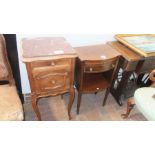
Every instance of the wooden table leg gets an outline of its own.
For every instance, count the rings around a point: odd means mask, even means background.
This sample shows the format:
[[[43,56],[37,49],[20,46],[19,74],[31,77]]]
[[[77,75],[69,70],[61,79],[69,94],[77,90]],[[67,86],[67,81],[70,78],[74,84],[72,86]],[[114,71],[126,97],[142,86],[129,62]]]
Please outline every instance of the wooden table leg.
[[[41,120],[41,115],[39,111],[39,109],[37,103],[37,97],[34,95],[32,95],[32,106],[37,117],[40,122]]]
[[[68,106],[68,112],[69,120],[71,120],[72,119],[71,114],[71,109],[74,101],[75,95],[75,91],[73,86],[70,92],[70,100]]]
[[[127,119],[131,111],[134,107],[135,103],[134,102],[134,98],[132,97],[133,98],[129,98],[127,104],[127,109],[126,113],[121,115],[125,120],[126,117]]]
[[[61,94],[61,99],[63,99],[63,94]]]
[[[107,98],[109,94],[110,90],[110,88],[107,88],[104,99],[102,106],[105,106]]]

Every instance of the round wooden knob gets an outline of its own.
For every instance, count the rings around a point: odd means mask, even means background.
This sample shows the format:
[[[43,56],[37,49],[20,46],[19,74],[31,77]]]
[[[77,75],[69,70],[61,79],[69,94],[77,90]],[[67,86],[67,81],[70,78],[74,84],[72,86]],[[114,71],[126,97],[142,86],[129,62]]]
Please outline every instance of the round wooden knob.
[[[90,68],[90,71],[93,71],[93,68]]]
[[[55,80],[50,81],[53,83],[51,84],[55,84],[56,83]]]
[[[51,65],[54,66],[55,66],[55,62],[51,62]]]

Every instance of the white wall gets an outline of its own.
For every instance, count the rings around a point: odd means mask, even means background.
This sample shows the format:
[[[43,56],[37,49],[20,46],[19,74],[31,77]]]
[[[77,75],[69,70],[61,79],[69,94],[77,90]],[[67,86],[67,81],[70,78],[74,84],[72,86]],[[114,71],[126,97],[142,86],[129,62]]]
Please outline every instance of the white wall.
[[[23,94],[30,93],[30,88],[25,65],[21,60],[20,51],[20,42],[21,38],[30,37],[34,37],[51,36],[60,36],[65,37],[70,44],[74,47],[80,46],[91,45],[95,44],[106,43],[107,41],[111,41],[114,40],[114,35],[112,34],[108,35],[110,34],[102,35],[81,35],[77,34],[79,35],[17,35],[17,44],[19,59],[20,70],[21,78],[22,90]]]

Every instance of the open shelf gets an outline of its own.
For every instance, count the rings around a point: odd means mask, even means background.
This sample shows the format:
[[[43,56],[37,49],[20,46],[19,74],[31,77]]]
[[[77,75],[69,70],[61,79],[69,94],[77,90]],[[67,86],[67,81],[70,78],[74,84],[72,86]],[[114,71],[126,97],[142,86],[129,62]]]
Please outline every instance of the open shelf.
[[[105,89],[110,86],[110,85],[107,79],[105,78],[103,73],[92,73],[94,74],[85,73],[83,76],[82,92],[86,92],[85,93],[89,92],[93,92],[97,91],[95,92],[101,91]]]

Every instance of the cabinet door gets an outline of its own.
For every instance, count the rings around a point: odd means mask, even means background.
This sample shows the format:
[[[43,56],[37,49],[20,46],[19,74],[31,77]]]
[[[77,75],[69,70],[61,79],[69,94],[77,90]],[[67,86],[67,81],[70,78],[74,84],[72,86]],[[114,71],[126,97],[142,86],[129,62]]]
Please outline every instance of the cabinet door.
[[[68,90],[70,85],[70,66],[68,65],[60,65],[56,67],[51,66],[43,67],[37,67],[32,70],[32,74],[34,79],[35,87],[37,93],[53,91],[59,91]]]

